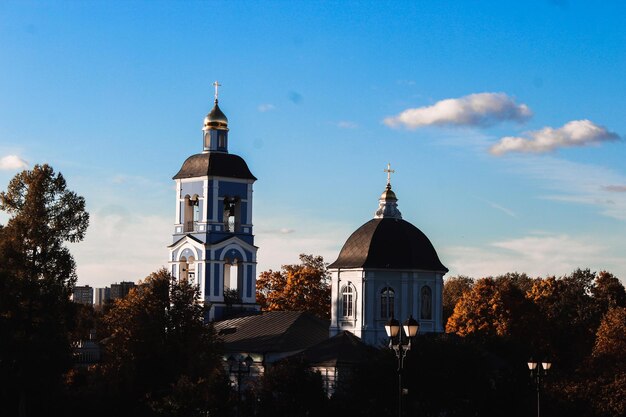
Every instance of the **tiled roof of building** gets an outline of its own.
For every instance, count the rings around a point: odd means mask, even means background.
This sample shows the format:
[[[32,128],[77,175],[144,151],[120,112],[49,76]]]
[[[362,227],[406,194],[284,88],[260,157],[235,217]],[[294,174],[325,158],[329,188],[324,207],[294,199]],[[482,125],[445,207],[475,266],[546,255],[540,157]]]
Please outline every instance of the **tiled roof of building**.
[[[328,338],[329,321],[322,320],[307,312],[289,311],[271,311],[215,322],[215,330],[224,343],[225,351],[238,352],[244,351],[260,353],[281,352],[291,352],[305,349]]]
[[[213,176],[257,180],[250,171],[245,161],[237,155],[221,152],[209,152],[193,155],[187,158],[179,171],[172,179],[192,178],[196,177]]]
[[[432,244],[424,233],[407,221],[396,218],[377,218],[369,221],[356,230],[348,239],[344,245],[336,261],[331,264],[328,268],[361,268],[412,269],[447,272],[448,270],[440,261]]]

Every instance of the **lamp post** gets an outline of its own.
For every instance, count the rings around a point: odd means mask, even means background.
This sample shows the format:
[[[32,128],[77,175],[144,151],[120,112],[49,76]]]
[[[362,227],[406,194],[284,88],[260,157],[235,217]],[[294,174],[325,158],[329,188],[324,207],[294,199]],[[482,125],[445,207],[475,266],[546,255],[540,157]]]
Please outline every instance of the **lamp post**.
[[[236,359],[232,354],[227,361],[229,368],[229,373],[236,376],[237,380],[237,397],[238,401],[237,406],[237,416],[240,415],[241,393],[242,379],[243,375],[249,375],[251,366],[254,362],[252,358],[248,354],[244,359],[241,355]]]
[[[404,359],[407,353],[411,348],[411,342],[414,336],[415,337],[419,330],[419,323],[411,316],[407,319],[402,327],[404,328],[404,332],[408,340],[406,344],[402,344],[402,334],[400,322],[392,317],[391,317],[385,325],[385,330],[389,338],[389,348],[393,349],[398,360],[398,366],[397,370],[398,374],[398,416],[402,417],[402,397],[403,393],[402,382],[402,373],[404,365]]]
[[[543,361],[545,362],[535,362],[532,358],[528,361],[527,365],[530,371],[530,376],[534,381],[536,386],[537,396],[537,417],[540,417],[540,392],[542,379],[546,376],[552,365],[551,362]]]

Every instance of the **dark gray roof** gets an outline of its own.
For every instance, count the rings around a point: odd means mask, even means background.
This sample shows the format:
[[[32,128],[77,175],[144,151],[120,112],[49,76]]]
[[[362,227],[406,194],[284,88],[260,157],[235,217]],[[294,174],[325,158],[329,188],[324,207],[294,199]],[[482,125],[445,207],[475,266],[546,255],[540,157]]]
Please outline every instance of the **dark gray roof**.
[[[257,353],[280,352],[291,352],[305,349],[328,338],[329,321],[322,320],[307,312],[289,311],[271,311],[215,322],[215,330],[224,343],[225,350],[229,352],[252,352]]]
[[[394,218],[377,218],[365,223],[350,236],[342,248],[336,261],[329,265],[329,268],[360,268],[411,269],[447,272],[448,270],[440,261],[434,247],[424,233],[407,221]]]
[[[245,161],[237,155],[223,152],[207,152],[193,155],[186,159],[178,173],[172,179],[176,179],[209,176],[218,176],[234,178],[257,180],[250,171]]]
[[[370,358],[377,353],[378,350],[366,344],[358,337],[348,331],[343,331],[332,337],[323,341],[316,345],[305,350],[302,354],[307,363],[313,366],[336,366],[357,364],[367,362]]]

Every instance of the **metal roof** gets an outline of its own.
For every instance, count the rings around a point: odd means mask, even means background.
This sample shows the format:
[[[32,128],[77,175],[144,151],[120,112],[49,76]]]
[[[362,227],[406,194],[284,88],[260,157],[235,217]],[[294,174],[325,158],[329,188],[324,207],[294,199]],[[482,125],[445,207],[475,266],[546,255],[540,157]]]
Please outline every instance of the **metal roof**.
[[[246,163],[240,156],[223,152],[205,152],[207,153],[196,154],[191,156],[186,159],[178,173],[172,179],[192,178],[195,177],[216,176],[243,179],[257,180],[250,171]]]
[[[395,269],[410,269],[447,272],[448,270],[440,261],[432,244],[424,233],[407,221],[396,218],[375,218],[364,224],[351,235],[342,248],[336,261],[329,265],[329,268],[372,268]]]
[[[329,321],[322,320],[307,312],[297,311],[268,311],[251,315],[215,322],[214,326],[218,337],[222,339],[226,351],[237,352],[245,351],[258,353],[281,352],[291,352],[304,349],[328,338]]]

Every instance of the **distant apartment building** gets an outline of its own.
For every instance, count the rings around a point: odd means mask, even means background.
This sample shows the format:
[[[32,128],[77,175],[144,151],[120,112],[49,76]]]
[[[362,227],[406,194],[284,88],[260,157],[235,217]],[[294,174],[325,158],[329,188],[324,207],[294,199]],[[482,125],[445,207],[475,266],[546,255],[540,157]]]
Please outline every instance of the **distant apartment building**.
[[[107,301],[111,299],[111,290],[108,286],[103,288],[96,288],[95,291],[95,300],[94,304],[96,307],[100,307],[104,305]]]
[[[87,305],[93,305],[93,299],[94,293],[93,288],[88,285],[83,286],[74,286],[73,301],[75,302]]]
[[[124,282],[111,284],[110,291],[110,297],[112,300],[122,298],[124,298],[135,285],[135,282]]]

